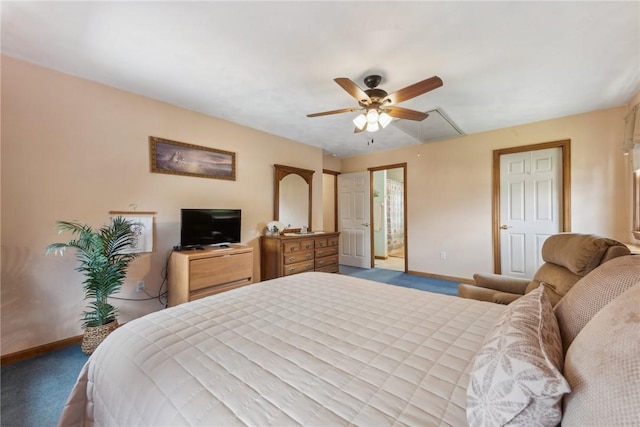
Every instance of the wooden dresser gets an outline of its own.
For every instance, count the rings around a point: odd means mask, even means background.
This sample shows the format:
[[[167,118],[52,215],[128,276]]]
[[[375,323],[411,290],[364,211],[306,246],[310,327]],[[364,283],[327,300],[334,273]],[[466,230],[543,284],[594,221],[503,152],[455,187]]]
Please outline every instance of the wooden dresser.
[[[170,257],[168,267],[168,306],[174,306],[186,302],[253,283],[253,247],[233,244],[230,248],[213,248],[204,250],[174,251]]]
[[[339,257],[339,232],[327,232],[319,234],[304,234],[289,236],[282,235],[278,236],[261,236],[261,281],[308,271],[318,271],[335,273],[339,271],[338,261]]]

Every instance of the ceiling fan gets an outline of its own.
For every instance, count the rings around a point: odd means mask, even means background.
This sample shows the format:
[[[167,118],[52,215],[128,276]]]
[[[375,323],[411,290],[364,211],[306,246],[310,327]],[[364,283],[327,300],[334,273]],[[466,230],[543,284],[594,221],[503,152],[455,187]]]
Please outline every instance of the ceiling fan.
[[[442,86],[443,82],[439,77],[434,76],[399,90],[391,94],[377,87],[383,79],[378,74],[365,77],[364,82],[368,89],[363,90],[348,78],[335,78],[334,81],[353,97],[357,100],[360,106],[359,108],[347,108],[311,114],[306,117],[315,117],[357,111],[363,111],[353,121],[356,126],[354,133],[365,131],[375,132],[381,127],[385,127],[391,122],[392,118],[397,118],[418,121],[422,121],[428,117],[427,113],[395,106],[395,104],[411,99]]]

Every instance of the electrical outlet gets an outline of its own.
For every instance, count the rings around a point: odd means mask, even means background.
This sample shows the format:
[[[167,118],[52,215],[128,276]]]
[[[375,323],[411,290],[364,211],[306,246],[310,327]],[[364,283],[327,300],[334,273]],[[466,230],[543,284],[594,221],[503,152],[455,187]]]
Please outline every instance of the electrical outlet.
[[[446,252],[444,251],[440,251],[440,259],[442,260],[446,260]]]
[[[145,285],[144,281],[138,281],[136,287],[136,292],[139,293],[144,291],[145,289]]]

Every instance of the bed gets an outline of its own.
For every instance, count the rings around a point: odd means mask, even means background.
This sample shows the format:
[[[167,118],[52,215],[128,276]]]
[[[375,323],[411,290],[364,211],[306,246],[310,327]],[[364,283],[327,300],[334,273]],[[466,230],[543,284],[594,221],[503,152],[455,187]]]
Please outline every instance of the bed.
[[[490,331],[508,310],[507,306],[414,290],[336,274],[304,273],[263,282],[153,313],[128,323],[112,333],[90,358],[83,369],[64,409],[59,425],[118,425],[125,426],[164,425],[276,426],[285,425],[351,425],[374,426],[397,425],[467,426],[467,390],[474,359]]]

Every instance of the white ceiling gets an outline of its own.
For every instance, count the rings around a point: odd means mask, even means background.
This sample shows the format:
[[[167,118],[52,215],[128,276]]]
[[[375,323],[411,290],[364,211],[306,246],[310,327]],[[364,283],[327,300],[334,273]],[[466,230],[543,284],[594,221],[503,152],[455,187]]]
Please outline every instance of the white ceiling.
[[[373,73],[384,76],[380,87],[390,93],[433,75],[441,77],[445,86],[399,105],[422,111],[438,110],[467,134],[627,104],[640,89],[640,1],[617,2],[262,2],[1,2],[2,50],[4,54],[315,146],[342,157],[422,142],[429,138],[428,121],[407,134],[399,123],[376,133],[353,134],[352,113],[307,119],[305,114],[357,106],[357,102],[332,80],[337,77],[348,77],[364,88],[363,77]],[[374,136],[375,144],[366,144]]]

